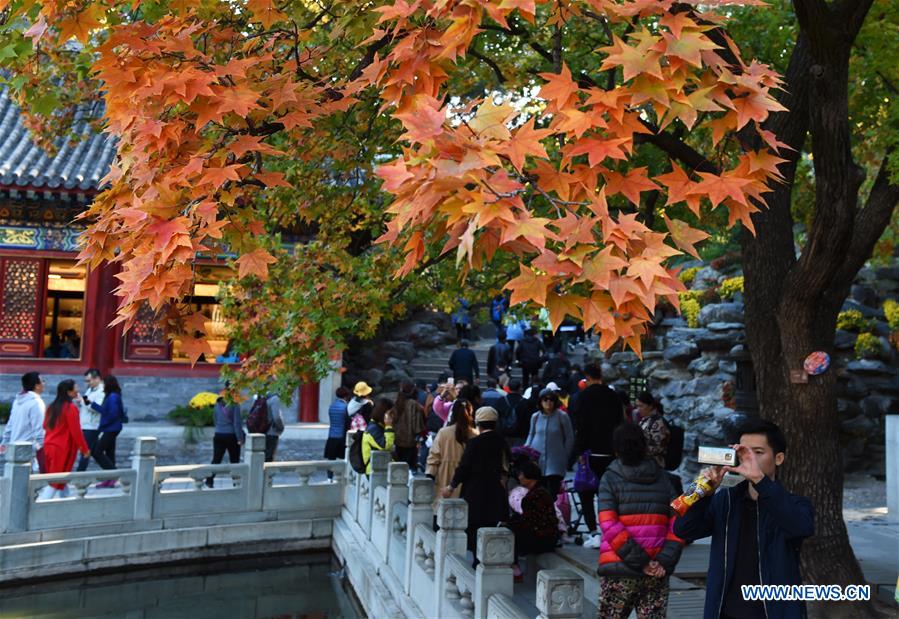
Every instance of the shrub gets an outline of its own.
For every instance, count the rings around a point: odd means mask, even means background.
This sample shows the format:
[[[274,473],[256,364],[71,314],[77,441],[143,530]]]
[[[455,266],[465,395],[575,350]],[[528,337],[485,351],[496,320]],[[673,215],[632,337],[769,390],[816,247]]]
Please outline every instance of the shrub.
[[[700,269],[700,267],[690,267],[680,272],[678,276],[681,282],[688,286],[694,281],[696,275]]]
[[[8,422],[11,411],[12,404],[8,402],[0,402],[0,423],[4,424]]]
[[[678,292],[678,296],[681,307],[686,300],[692,300],[697,302],[701,304],[701,301],[705,292],[701,290],[688,290],[684,291]]]
[[[743,293],[744,289],[744,276],[739,276],[737,277],[729,278],[722,281],[718,291],[722,299],[732,299],[736,293]]]
[[[873,321],[866,320],[860,310],[846,310],[839,313],[837,319],[837,328],[843,330],[864,333],[870,332],[874,328]]]
[[[180,405],[175,407],[167,414],[168,418],[176,423],[185,427],[184,438],[185,442],[191,444],[198,442],[198,438],[202,433],[202,428],[213,426],[214,402],[211,406],[197,407]]]
[[[885,352],[884,348],[880,340],[876,335],[869,333],[861,333],[856,340],[855,347],[855,353],[857,358],[862,359],[871,359],[881,357]]]
[[[681,312],[690,328],[695,328],[699,326],[699,316],[701,307],[698,301],[692,298],[681,299],[680,307]]]
[[[705,290],[704,290],[698,300],[702,306],[720,302],[721,300],[717,288],[710,288]]]
[[[197,409],[214,406],[219,396],[217,394],[209,392],[199,392],[189,401],[189,407]]]
[[[899,302],[893,299],[887,299],[883,305],[883,310],[889,327],[891,331],[899,331]]]

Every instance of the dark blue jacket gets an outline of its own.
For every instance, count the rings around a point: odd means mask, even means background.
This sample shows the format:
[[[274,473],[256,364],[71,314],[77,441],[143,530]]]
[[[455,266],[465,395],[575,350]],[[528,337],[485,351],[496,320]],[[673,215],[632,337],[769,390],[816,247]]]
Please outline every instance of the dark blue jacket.
[[[350,419],[347,413],[347,401],[337,398],[330,406],[328,411],[329,419],[329,433],[328,438],[344,438],[350,426]]]
[[[453,373],[455,379],[464,379],[471,383],[475,377],[479,377],[479,367],[477,358],[474,352],[468,348],[458,348],[451,355],[448,364]]]
[[[799,552],[802,540],[814,534],[814,509],[809,499],[791,494],[778,482],[765,477],[754,486],[758,494],[758,527],[760,582],[764,585],[800,585]],[[725,594],[733,575],[742,516],[741,503],[750,483],[745,481],[734,487],[723,489],[693,505],[685,515],[676,519],[673,528],[675,535],[687,540],[695,540],[712,535],[712,539],[706,589],[704,619],[718,619]],[[765,601],[765,609],[768,619],[793,619],[807,616],[804,602],[777,602]]]
[[[119,432],[122,430],[123,404],[121,394],[113,392],[106,395],[102,404],[91,402],[90,406],[94,410],[100,413],[101,417],[98,429],[101,432]]]

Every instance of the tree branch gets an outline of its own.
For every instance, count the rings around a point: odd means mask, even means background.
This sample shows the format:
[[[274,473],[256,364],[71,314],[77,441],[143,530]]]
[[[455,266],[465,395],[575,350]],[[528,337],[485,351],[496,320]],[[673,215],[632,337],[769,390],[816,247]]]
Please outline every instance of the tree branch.
[[[496,62],[474,49],[470,49],[468,53],[473,57],[487,64],[493,71],[499,84],[501,85],[505,83],[506,79],[502,71]]]
[[[835,293],[840,304],[856,274],[872,254],[875,245],[889,224],[894,210],[899,201],[899,186],[890,182],[888,167],[889,160],[894,151],[890,149],[886,154],[881,164],[876,178],[864,207],[859,211],[855,219],[851,243],[847,252],[842,258],[841,266],[835,278],[834,285]]]

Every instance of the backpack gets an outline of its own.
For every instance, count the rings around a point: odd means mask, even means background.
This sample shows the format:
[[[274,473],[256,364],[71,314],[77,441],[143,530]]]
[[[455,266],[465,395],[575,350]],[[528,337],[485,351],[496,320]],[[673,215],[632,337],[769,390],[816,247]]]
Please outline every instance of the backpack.
[[[261,434],[267,433],[271,426],[267,402],[267,397],[260,396],[256,398],[251,408],[247,421],[247,428],[250,433]]]
[[[353,436],[353,441],[350,446],[348,458],[350,465],[354,471],[360,474],[365,474],[366,470],[366,464],[363,458],[362,450],[363,436],[364,432],[361,430],[357,430]]]
[[[668,429],[670,434],[665,457],[665,469],[670,471],[677,469],[680,465],[682,460],[684,445],[685,432],[683,428],[668,422],[663,415],[662,420]]]

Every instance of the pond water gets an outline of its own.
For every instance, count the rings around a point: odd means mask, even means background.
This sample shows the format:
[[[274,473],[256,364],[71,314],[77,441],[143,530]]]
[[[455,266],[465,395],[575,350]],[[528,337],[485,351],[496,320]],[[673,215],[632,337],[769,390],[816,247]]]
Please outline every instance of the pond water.
[[[354,604],[343,588],[337,566],[329,554],[297,555],[209,562],[46,582],[22,587],[0,589],[0,619],[61,619],[65,618],[144,619],[323,619],[339,618],[357,619],[359,615]]]

